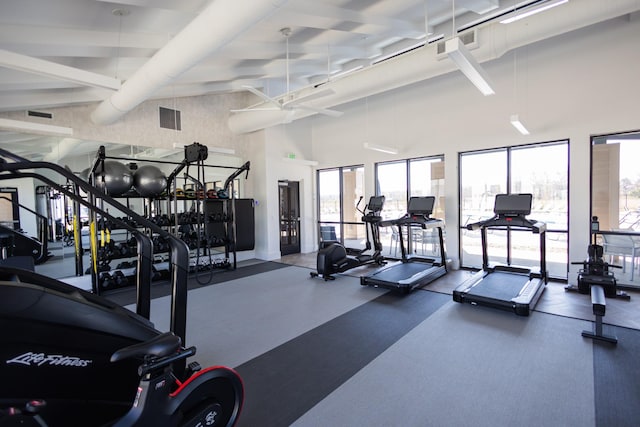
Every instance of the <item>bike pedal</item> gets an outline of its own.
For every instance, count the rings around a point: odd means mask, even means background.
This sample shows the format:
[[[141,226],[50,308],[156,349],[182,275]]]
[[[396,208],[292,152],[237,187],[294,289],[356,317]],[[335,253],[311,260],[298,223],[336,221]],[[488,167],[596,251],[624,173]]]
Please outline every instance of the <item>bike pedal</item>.
[[[197,372],[201,370],[201,365],[196,361],[194,361],[188,364],[188,370],[191,372]]]

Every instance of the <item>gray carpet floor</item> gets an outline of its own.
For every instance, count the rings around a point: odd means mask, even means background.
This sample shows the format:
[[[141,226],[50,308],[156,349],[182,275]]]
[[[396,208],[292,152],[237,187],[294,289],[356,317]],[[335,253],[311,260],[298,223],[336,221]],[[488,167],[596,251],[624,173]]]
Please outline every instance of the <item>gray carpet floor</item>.
[[[345,276],[329,282],[309,278],[310,269],[292,266],[191,290],[189,294],[187,343],[198,347],[197,359],[202,365],[221,364],[237,368],[245,380],[247,401],[238,426],[501,426],[505,425],[540,426],[633,426],[640,420],[640,369],[636,368],[640,331],[611,325],[621,340],[616,347],[598,344],[582,337],[580,331],[591,328],[591,314],[585,305],[584,320],[555,313],[552,301],[544,301],[560,289],[544,293],[537,310],[528,317],[520,317],[508,312],[454,303],[447,293],[431,291],[439,288],[437,282],[403,297],[382,289],[360,286],[358,278]],[[159,329],[168,329],[169,297],[161,297],[152,301],[152,319]],[[568,295],[589,301],[588,296]],[[451,280],[448,274],[441,281]]]

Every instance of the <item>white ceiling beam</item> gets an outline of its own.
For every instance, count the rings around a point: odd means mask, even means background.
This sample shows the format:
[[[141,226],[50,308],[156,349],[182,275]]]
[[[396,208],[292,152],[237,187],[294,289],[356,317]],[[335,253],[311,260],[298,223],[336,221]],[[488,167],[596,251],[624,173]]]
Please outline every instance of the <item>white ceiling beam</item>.
[[[99,74],[27,56],[4,50],[0,50],[0,66],[62,80],[76,83],[85,86],[89,86],[117,90],[122,86],[120,80]]]
[[[104,46],[98,46],[58,45],[54,46],[46,45],[30,44],[26,45],[13,43],[4,45],[7,50],[15,52],[20,52],[20,54],[32,57],[46,58],[61,63],[66,60],[73,60],[74,64],[63,64],[61,65],[74,66],[82,61],[89,62],[96,58],[100,59],[104,58],[108,61],[118,61],[122,63],[131,58],[138,58],[144,62],[157,51],[157,48],[147,48],[143,47],[137,48],[132,47],[128,48],[120,48]]]
[[[48,138],[43,136],[21,133],[10,131],[0,131],[0,144],[15,144],[22,145],[26,143],[42,140],[46,140]]]
[[[456,6],[462,8],[466,9],[480,15],[485,14],[493,10],[497,9],[500,5],[500,0],[456,0]]]
[[[406,32],[418,37],[420,34],[424,35],[424,25],[406,21],[390,18],[383,15],[372,13],[356,11],[324,4],[315,0],[298,0],[288,5],[287,10],[295,12],[303,16],[331,18],[337,22],[349,21],[361,24],[362,27],[368,27],[372,28],[371,34],[379,34],[380,27],[399,32]],[[360,33],[363,28],[358,28],[356,32]]]
[[[56,46],[65,45],[84,47],[107,47],[159,49],[167,42],[167,33],[159,33],[155,34],[123,32],[119,34],[117,31],[97,31],[82,29],[50,27],[35,25],[21,25],[3,24],[0,28],[0,37],[4,45],[13,43],[26,45],[35,44],[49,46],[52,50],[51,56],[56,56],[55,50]]]
[[[173,10],[196,9],[202,5],[202,0],[181,0],[178,2],[174,0],[95,0],[97,1],[112,4],[118,4],[137,7],[150,8]]]
[[[72,128],[39,123],[34,122],[14,120],[12,119],[0,118],[0,129],[5,130],[21,132],[22,131],[30,132],[36,134],[67,136],[74,134]]]
[[[62,91],[33,91],[17,93],[15,92],[3,93],[0,97],[0,111],[14,111],[38,108],[48,108],[63,107],[78,104],[92,103],[101,101],[112,92],[104,89],[92,88],[86,88],[78,89]]]
[[[159,89],[169,84],[186,71],[193,67],[279,9],[285,4],[288,0],[243,0],[217,0],[210,3],[206,9],[202,12],[131,76],[126,81],[118,91],[100,104],[91,115],[92,121],[96,124],[106,125],[114,122],[141,103],[148,99]]]
[[[241,59],[245,60],[250,59],[271,59],[275,57],[280,57],[284,58],[286,49],[284,43],[271,43],[251,41],[237,40],[227,48],[220,50],[220,57]],[[326,57],[328,53],[328,44],[319,40],[317,43],[303,42],[305,43],[298,43],[290,40],[289,47],[290,54],[301,55],[318,55]],[[338,43],[329,45],[331,55],[361,56],[363,57],[368,56],[377,49],[372,49],[367,46],[358,46]]]

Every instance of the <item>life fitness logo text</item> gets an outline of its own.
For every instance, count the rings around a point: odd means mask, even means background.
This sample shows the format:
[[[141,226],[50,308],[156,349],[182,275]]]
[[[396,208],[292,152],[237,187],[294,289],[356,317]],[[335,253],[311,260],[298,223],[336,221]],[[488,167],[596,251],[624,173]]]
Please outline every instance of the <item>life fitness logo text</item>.
[[[58,355],[48,355],[41,353],[28,352],[6,361],[7,364],[20,364],[30,366],[41,366],[45,365],[50,366],[81,367],[86,367],[92,363],[92,360],[85,359],[81,359],[77,357]]]

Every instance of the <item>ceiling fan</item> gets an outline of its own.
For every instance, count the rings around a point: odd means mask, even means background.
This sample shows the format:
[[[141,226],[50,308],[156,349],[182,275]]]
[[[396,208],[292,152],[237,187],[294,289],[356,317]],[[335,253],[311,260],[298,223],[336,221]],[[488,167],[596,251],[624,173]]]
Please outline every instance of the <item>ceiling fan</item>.
[[[291,34],[291,29],[287,27],[279,30],[286,38],[286,84],[287,90],[286,95],[280,99],[276,99],[269,96],[263,92],[249,85],[243,85],[242,88],[247,90],[259,97],[266,103],[272,105],[267,107],[260,107],[230,110],[234,113],[240,112],[273,111],[289,111],[283,123],[289,123],[295,114],[296,110],[305,110],[333,117],[339,117],[343,115],[343,112],[330,109],[316,107],[305,103],[315,99],[327,96],[336,93],[331,89],[326,89],[322,90],[295,98],[291,98],[289,86],[289,47],[288,38]]]

